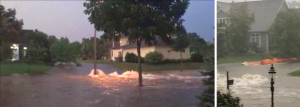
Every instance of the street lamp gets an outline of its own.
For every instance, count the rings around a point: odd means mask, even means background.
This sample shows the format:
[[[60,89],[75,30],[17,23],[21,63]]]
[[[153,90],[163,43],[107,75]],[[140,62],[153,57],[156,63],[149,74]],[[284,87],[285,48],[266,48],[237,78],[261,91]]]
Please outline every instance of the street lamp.
[[[271,67],[268,73],[269,73],[269,76],[271,80],[270,85],[271,83],[270,91],[271,89],[271,107],[274,107],[274,77],[276,74],[275,70],[273,66],[273,64],[271,64]]]

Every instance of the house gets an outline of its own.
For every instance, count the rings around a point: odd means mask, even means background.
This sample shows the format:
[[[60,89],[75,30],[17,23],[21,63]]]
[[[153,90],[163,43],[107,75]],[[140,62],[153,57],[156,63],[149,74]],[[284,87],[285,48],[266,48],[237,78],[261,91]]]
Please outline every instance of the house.
[[[292,6],[288,4],[289,3],[284,0],[265,0],[261,1],[257,1],[239,2],[234,2],[233,5],[241,5],[244,3],[248,4],[247,5],[249,10],[254,13],[255,18],[255,22],[249,27],[251,27],[249,38],[249,42],[254,43],[256,43],[258,47],[261,52],[266,52],[272,49],[272,34],[268,31],[270,28],[279,12],[282,12],[287,11],[291,9],[296,9],[297,6]],[[229,19],[227,12],[230,10],[232,3],[222,2],[217,2],[217,23],[223,23],[228,24],[230,23],[228,19]]]
[[[116,42],[112,41],[112,46],[110,50],[110,59],[114,61],[115,60],[119,57],[121,56],[123,59],[123,61],[125,61],[125,57],[127,53],[133,53],[137,55],[137,44],[135,43],[128,43],[128,41],[127,37],[121,37],[119,42]],[[156,44],[151,46],[148,45],[144,42],[141,43],[141,57],[145,57],[147,53],[155,51],[159,52],[163,54],[164,59],[180,59],[180,53],[178,52],[172,51],[171,48],[161,41],[159,39]],[[189,59],[190,57],[190,51],[189,47],[184,50],[186,51],[182,53],[182,58],[185,59]]]
[[[33,30],[22,30],[19,37],[21,38],[17,39],[16,39],[11,47],[12,51],[13,49],[13,53],[12,57],[13,56],[11,60],[14,61],[18,60],[23,59],[26,54],[27,46],[25,42],[25,35],[30,32],[33,32]]]

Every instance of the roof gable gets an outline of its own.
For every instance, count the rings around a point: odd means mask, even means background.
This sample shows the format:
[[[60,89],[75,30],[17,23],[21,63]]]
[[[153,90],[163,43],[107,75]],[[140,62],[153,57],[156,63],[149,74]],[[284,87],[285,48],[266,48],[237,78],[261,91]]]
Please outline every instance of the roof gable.
[[[284,3],[287,3],[283,0],[267,0],[263,1],[259,1],[243,2],[237,2],[233,4],[236,5],[242,5],[243,3],[247,3],[248,7],[249,10],[254,13],[255,18],[255,22],[251,25],[251,32],[257,32],[268,31],[272,24],[275,19],[276,16]],[[231,6],[231,3],[219,2],[218,1],[218,5],[226,12],[228,12]]]

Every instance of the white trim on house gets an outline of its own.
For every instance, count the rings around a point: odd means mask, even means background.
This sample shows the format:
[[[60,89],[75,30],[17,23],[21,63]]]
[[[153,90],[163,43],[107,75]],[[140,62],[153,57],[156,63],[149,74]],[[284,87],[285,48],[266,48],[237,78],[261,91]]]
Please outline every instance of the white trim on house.
[[[220,23],[229,24],[229,17],[224,17],[220,18],[217,18],[217,23]],[[223,21],[225,22],[222,22]]]
[[[250,38],[250,42],[258,42],[258,47],[261,47],[261,34],[259,33],[251,33]],[[251,40],[254,38],[254,41]],[[258,41],[257,39],[258,36]]]
[[[217,13],[221,10],[226,13],[227,13],[227,12],[223,10],[221,6],[219,6],[216,2],[217,6],[221,7],[220,8],[217,12]]]

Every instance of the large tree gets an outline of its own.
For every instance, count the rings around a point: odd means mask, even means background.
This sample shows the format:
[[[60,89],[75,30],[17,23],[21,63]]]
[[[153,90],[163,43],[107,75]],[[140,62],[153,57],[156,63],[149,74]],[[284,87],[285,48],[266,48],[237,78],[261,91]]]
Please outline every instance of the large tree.
[[[21,40],[20,33],[22,29],[23,23],[23,21],[16,18],[16,10],[14,9],[7,9],[7,11],[3,5],[0,5],[0,36],[1,34],[0,41],[0,52],[1,58],[0,56],[0,61],[5,60],[11,56],[12,55],[12,51],[10,48],[10,47],[14,42],[18,42]]]
[[[28,47],[29,51],[28,49],[29,52],[31,47],[32,48],[36,48],[39,49],[37,48],[43,49],[44,54],[42,59],[41,60],[45,62],[51,62],[50,51],[49,52],[50,46],[48,39],[48,35],[40,31],[36,30],[34,32],[30,32],[25,35],[25,41],[28,45]],[[35,51],[35,49],[31,49],[33,51]],[[33,55],[35,54],[31,54],[31,55]],[[30,55],[30,54],[26,54],[29,55]]]
[[[86,9],[84,12],[89,16],[89,21],[93,24],[98,31],[102,30],[113,38],[117,38],[123,35],[127,37],[130,43],[136,43],[137,47],[138,59],[139,67],[139,86],[142,86],[142,78],[141,55],[140,48],[143,41],[149,45],[154,44],[158,38],[162,40],[168,44],[172,42],[171,34],[172,36],[179,26],[183,19],[181,18],[185,12],[188,6],[189,2],[188,0],[173,0],[171,1],[159,0],[102,0],[90,0],[83,4]]]
[[[300,57],[300,15],[300,11],[293,10],[289,10],[291,11],[283,12],[279,13],[276,18],[270,30],[271,33],[273,33],[273,38],[271,35],[271,39],[273,39],[273,51],[277,51],[274,53],[279,53],[277,54],[280,55],[275,57]]]
[[[225,39],[231,39],[229,38],[228,38],[227,33],[228,35],[227,31],[229,30],[226,30],[226,24],[220,23],[219,22],[217,29],[217,35],[218,39],[217,43],[218,41],[217,45],[218,49],[217,47],[217,58],[223,57],[228,54],[228,49],[230,49],[230,47],[229,40],[227,40]]]
[[[229,19],[229,23],[226,29],[228,30],[228,35],[226,40],[230,43],[231,50],[230,50],[231,52],[242,53],[247,51],[249,47],[249,30],[251,29],[250,25],[255,21],[254,16],[254,14],[249,11],[246,3],[241,4],[243,5],[238,5],[232,2],[230,10],[228,12]]]

